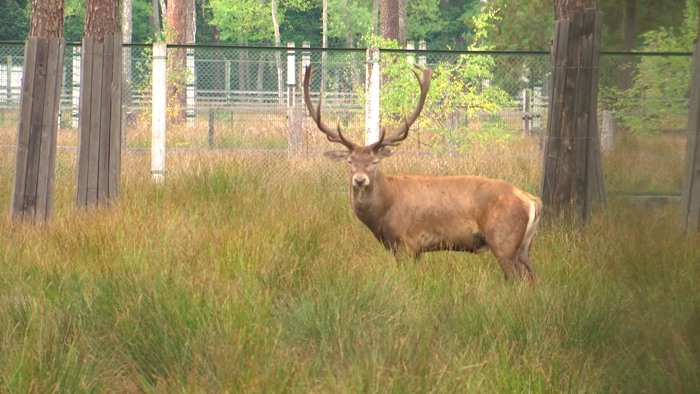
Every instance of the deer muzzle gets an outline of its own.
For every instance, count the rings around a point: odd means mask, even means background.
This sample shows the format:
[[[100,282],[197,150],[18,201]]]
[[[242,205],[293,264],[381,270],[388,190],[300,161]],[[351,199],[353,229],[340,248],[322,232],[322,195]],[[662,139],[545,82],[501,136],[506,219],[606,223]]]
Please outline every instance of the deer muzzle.
[[[355,173],[352,178],[352,182],[354,187],[364,187],[368,186],[370,182],[369,179],[366,174],[359,173]]]

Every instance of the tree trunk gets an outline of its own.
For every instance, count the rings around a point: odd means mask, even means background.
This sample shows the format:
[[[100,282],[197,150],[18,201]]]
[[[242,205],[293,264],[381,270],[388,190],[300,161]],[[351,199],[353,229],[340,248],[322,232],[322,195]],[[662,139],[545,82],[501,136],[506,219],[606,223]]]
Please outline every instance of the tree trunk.
[[[597,9],[598,0],[554,0],[554,10],[555,20],[570,20],[573,14],[577,12],[583,12],[585,9],[590,8]]]
[[[186,48],[174,48],[169,50],[168,93],[169,119],[170,123],[180,125],[184,123],[186,119],[186,114],[185,110],[187,102],[186,89],[187,74],[186,55]],[[187,43],[187,29],[188,25],[187,0],[170,0],[167,6],[167,24],[172,28],[172,35],[167,39],[168,44],[183,45]]]
[[[29,36],[25,43],[25,47],[19,119],[15,157],[15,171],[9,217],[34,223],[47,221],[52,217],[57,132],[58,128],[58,116],[65,49],[65,41],[62,37],[64,4],[64,0],[32,0]]]
[[[41,38],[55,38],[62,37],[64,5],[64,0],[32,0],[32,10],[30,18],[29,36],[33,36]]]
[[[96,205],[106,205],[117,200],[119,193],[122,135],[121,129],[122,113],[122,35],[119,31],[119,3],[112,0],[87,0],[82,50],[78,154],[76,196],[76,204],[81,207]]]
[[[621,51],[628,52],[633,50],[636,37],[635,21],[636,19],[636,0],[625,0],[624,4],[622,26]],[[634,57],[624,57],[620,71],[619,84],[618,86],[620,91],[624,91],[628,89],[632,86],[632,74],[634,67]]]
[[[555,0],[556,19],[552,49],[552,71],[549,106],[547,120],[547,138],[545,146],[541,187],[541,197],[548,213],[553,216],[571,215],[581,223],[585,223],[590,219],[591,207],[597,205],[607,209],[597,122],[597,103],[600,44],[602,25],[602,13],[595,12],[596,4],[590,1],[585,4],[568,0]],[[588,11],[578,11],[583,5]],[[558,19],[563,17],[572,19]]]
[[[374,24],[373,33],[376,35],[380,35],[380,27],[379,29],[380,23],[379,15],[380,5],[380,0],[373,0],[373,7],[372,12]]]
[[[399,40],[399,0],[381,0],[380,18],[381,28],[381,36],[388,39]]]
[[[104,36],[113,36],[118,31],[119,17],[119,2],[107,0],[86,0],[86,9],[84,29],[84,37],[92,37],[97,42],[103,42]]]
[[[152,29],[153,34],[156,35],[160,33],[160,14],[159,9],[158,0],[151,0],[152,13],[149,17],[150,22]]]
[[[406,38],[407,16],[407,0],[399,0],[398,5],[398,42],[400,48],[405,48],[406,44]]]
[[[187,0],[186,3],[187,16],[186,37],[186,43],[196,43],[196,32],[197,28],[196,23],[196,7],[195,0]]]
[[[278,94],[278,99],[280,104],[284,103],[283,102],[284,90],[284,82],[282,65],[281,54],[279,50],[275,50],[275,58],[277,74]],[[273,22],[273,26],[275,38],[275,47],[279,48],[281,45],[281,39],[277,17],[277,0],[271,0],[271,17]],[[247,71],[246,73],[246,79],[247,77]]]

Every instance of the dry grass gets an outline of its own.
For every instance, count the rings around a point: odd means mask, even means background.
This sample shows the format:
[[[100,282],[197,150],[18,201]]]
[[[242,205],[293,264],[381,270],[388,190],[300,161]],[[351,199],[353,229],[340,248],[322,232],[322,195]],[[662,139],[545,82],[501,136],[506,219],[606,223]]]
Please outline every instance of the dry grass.
[[[543,224],[534,242],[532,256],[540,280],[536,286],[505,282],[493,257],[444,252],[427,254],[419,266],[397,264],[348,210],[345,167],[316,155],[294,160],[285,156],[226,152],[185,151],[169,154],[166,184],[151,182],[149,154],[131,152],[124,155],[121,199],[117,207],[83,212],[73,207],[75,152],[58,151],[54,220],[40,227],[0,220],[0,392],[341,392],[523,392],[699,392],[700,355],[700,239],[676,231],[677,208],[671,205],[654,211],[642,211],[613,195],[610,215],[596,214],[589,225],[579,229],[565,222]],[[477,148],[468,156],[397,155],[385,161],[386,172],[475,173],[506,179],[526,189],[538,189],[540,167],[535,140],[525,139],[502,146]],[[675,158],[666,166],[644,166],[644,159],[633,167],[605,156],[609,190],[634,185],[663,188],[679,187],[667,177],[681,171]],[[633,140],[619,142],[620,153],[671,155],[683,145],[671,137],[670,141]],[[11,171],[0,171],[0,210],[9,211]],[[12,168],[12,155],[1,156],[0,168]]]

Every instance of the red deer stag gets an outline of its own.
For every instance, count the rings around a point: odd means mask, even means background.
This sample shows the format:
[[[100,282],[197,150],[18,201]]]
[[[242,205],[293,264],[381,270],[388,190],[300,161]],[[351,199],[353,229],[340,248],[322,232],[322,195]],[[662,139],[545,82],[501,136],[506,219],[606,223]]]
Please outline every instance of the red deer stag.
[[[425,101],[432,75],[431,68],[422,68],[422,76],[414,69],[421,91],[418,105],[390,137],[383,127],[378,141],[366,146],[360,146],[345,138],[339,124],[336,132],[321,120],[321,99],[315,109],[311,100],[309,90],[312,69],[307,65],[304,81],[304,100],[312,118],[329,141],[343,144],[348,150],[325,152],[325,156],[335,161],[348,160],[351,178],[351,204],[358,219],[367,226],[381,243],[395,254],[403,248],[417,259],[424,252],[446,250],[482,253],[491,250],[498,260],[507,279],[515,274],[533,280],[534,272],[529,257],[530,245],[537,226],[542,208],[541,200],[504,181],[477,176],[443,176],[416,174],[384,175],[379,168],[381,160],[391,154],[388,147],[397,145],[407,138],[409,128],[419,116]]]

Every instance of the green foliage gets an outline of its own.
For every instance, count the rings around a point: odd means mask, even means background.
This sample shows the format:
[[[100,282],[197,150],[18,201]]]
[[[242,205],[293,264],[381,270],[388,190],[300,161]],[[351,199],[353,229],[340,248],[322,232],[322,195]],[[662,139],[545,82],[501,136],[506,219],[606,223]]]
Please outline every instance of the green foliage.
[[[431,66],[434,72],[429,92],[421,115],[414,125],[411,138],[431,146],[436,151],[448,150],[453,151],[463,151],[471,147],[474,142],[492,144],[512,138],[508,132],[498,126],[496,122],[489,123],[484,127],[468,127],[471,120],[476,120],[476,110],[494,114],[508,98],[507,92],[487,82],[494,76],[491,71],[495,64],[492,56],[468,54],[459,56],[458,61],[442,62]],[[381,66],[382,77],[380,110],[384,125],[395,125],[411,112],[415,106],[420,90],[413,74],[415,59],[409,62],[405,54],[399,55],[386,53],[382,55]],[[363,42],[369,47],[397,48],[398,44],[394,41],[375,36],[367,36]],[[471,49],[477,49],[484,30],[477,29]],[[475,24],[480,27],[484,24],[482,18],[475,18]],[[364,101],[364,90],[359,94]]]
[[[632,88],[619,95],[619,109],[618,116],[622,123],[631,133],[652,134],[667,131],[676,131],[685,129],[687,120],[691,59],[685,56],[655,56],[646,58],[638,65]],[[683,24],[676,28],[662,28],[658,30],[646,32],[642,36],[645,42],[642,51],[658,52],[662,51],[673,52],[692,52],[693,40],[697,35],[697,2],[688,0]]]
[[[553,18],[552,0],[489,0],[486,13],[490,13],[494,16],[490,18],[490,22],[486,29],[488,33],[484,38],[484,42],[498,50],[541,51],[547,51],[552,38]]]
[[[26,0],[0,0],[0,10],[3,10],[0,14],[0,40],[15,41],[24,41],[28,35],[29,27],[29,20],[31,3]]]
[[[447,2],[436,0],[416,0],[408,2],[406,35],[407,39],[416,41],[427,40],[429,48],[443,49],[447,46],[454,48],[463,48],[472,41],[474,33],[474,25],[471,19],[480,12],[481,2],[477,0],[455,0]]]
[[[221,39],[238,43],[270,41],[274,39],[274,34],[270,6],[267,2],[255,0],[245,0],[232,2],[225,0],[211,0],[209,6],[212,10],[213,16],[211,23],[219,27],[221,31]],[[283,20],[283,13],[278,13],[279,23]]]
[[[340,42],[345,42],[346,36],[351,36],[354,42],[359,41],[361,37],[372,33],[374,26],[374,22],[372,12],[372,3],[359,0],[347,0],[347,10],[343,9],[342,0],[330,0],[328,3],[328,38],[334,38]],[[347,12],[348,24],[346,27],[345,18]]]

